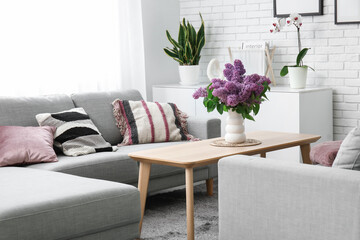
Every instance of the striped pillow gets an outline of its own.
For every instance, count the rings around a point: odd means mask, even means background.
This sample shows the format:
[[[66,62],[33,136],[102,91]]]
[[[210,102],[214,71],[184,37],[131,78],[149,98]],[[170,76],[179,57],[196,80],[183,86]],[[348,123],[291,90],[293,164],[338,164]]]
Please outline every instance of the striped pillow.
[[[40,126],[53,126],[57,128],[54,137],[54,145],[62,150],[65,155],[70,156],[76,156],[105,151],[115,151],[117,147],[112,147],[110,143],[106,142],[97,128],[86,113],[83,108],[75,108],[69,110],[56,113],[44,113],[36,115],[36,118]]]
[[[132,101],[116,99],[113,103],[113,109],[115,118],[120,131],[123,136],[123,142],[119,145],[125,145],[160,142],[188,140],[199,140],[187,133],[187,115],[179,110],[175,104],[171,103],[146,102],[142,100],[140,101]]]

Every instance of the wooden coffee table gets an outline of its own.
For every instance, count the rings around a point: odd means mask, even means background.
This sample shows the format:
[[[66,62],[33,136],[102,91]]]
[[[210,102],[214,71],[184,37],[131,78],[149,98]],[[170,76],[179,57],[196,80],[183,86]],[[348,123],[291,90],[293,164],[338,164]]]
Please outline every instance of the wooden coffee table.
[[[140,192],[141,204],[141,209],[142,213],[139,228],[141,233],[142,224],[145,208],[151,164],[157,164],[179,167],[185,169],[186,187],[186,203],[187,225],[187,233],[188,239],[194,240],[194,205],[193,182],[193,168],[210,164],[217,163],[220,158],[237,154],[250,155],[260,154],[262,157],[266,157],[266,152],[278,150],[296,146],[300,146],[303,162],[310,165],[310,143],[316,142],[321,137],[317,135],[260,131],[246,134],[248,138],[260,140],[262,144],[254,146],[244,147],[216,147],[209,144],[217,139],[211,139],[195,142],[191,142],[183,144],[135,152],[128,154],[133,159],[140,162],[138,188]],[[212,185],[207,187],[211,189]]]

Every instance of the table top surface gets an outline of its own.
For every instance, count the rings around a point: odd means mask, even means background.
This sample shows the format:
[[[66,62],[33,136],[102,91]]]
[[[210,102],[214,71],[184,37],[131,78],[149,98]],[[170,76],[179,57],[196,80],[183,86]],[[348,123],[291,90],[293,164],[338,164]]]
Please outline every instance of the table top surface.
[[[152,149],[134,152],[129,154],[131,158],[137,161],[185,168],[192,167],[196,167],[216,163],[219,159],[224,157],[238,154],[251,155],[259,154],[291,147],[309,144],[317,141],[320,137],[319,135],[303,134],[265,131],[259,131],[255,132],[246,133],[247,139],[255,139],[263,142],[259,145],[244,147],[216,147],[209,144],[220,138],[217,138],[193,142],[189,142],[182,144],[165,147],[161,147]]]

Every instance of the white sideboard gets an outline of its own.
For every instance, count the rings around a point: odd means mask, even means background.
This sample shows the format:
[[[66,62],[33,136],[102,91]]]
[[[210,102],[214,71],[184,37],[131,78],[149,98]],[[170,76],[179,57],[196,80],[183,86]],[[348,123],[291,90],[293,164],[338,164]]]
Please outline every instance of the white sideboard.
[[[317,142],[332,141],[333,137],[332,88],[319,88],[291,89],[287,87],[272,87],[270,92],[267,93],[269,100],[263,103],[259,113],[255,118],[255,122],[248,120],[245,121],[245,127],[247,132],[262,130],[287,132],[316,134],[321,135],[321,139]],[[208,117],[216,117],[222,119],[222,136],[226,133],[224,132],[227,113],[221,115],[215,111],[207,114],[206,108],[203,106],[202,99],[194,100],[191,96],[197,88],[205,86],[207,84],[194,86],[185,86],[177,84],[170,84],[168,85],[159,85],[153,86],[153,100],[161,102],[173,102],[183,111],[191,116]],[[284,150],[272,152],[267,155],[270,158],[284,159],[294,161],[301,161],[300,152],[298,148],[290,148]]]

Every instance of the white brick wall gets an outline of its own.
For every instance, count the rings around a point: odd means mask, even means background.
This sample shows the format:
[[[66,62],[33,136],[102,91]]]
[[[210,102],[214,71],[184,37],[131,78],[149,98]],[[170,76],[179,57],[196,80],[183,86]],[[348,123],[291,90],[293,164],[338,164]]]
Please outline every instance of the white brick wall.
[[[359,93],[360,83],[360,29],[359,24],[339,25],[334,25],[334,0],[324,0],[324,15],[304,17],[304,23],[301,30],[302,40],[302,46],[312,48],[304,60],[306,64],[315,67],[315,72],[309,72],[307,84],[315,86],[331,86],[334,90],[334,139],[343,139],[352,127],[360,126],[360,97]],[[240,41],[259,40],[269,41],[277,47],[274,62],[275,73],[278,84],[288,84],[288,78],[280,78],[279,72],[283,65],[294,61],[297,53],[297,37],[295,28],[287,27],[282,32],[275,34],[270,34],[269,30],[273,17],[273,0],[180,0],[180,16],[190,20],[197,28],[200,24],[198,12],[202,13],[206,26],[207,43],[203,51],[201,60],[202,80],[207,82],[206,71],[207,63],[215,56],[223,63],[228,61],[227,47],[237,47]]]

